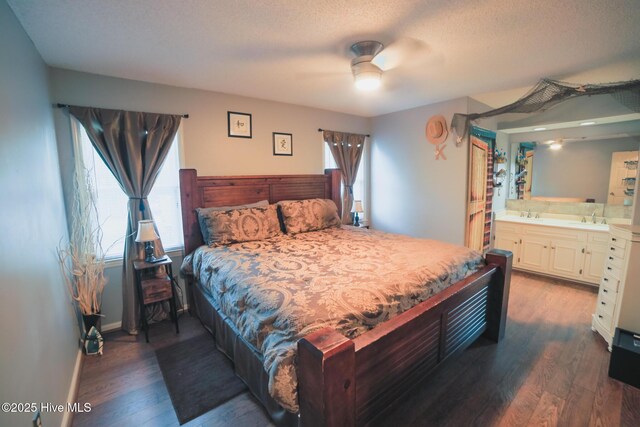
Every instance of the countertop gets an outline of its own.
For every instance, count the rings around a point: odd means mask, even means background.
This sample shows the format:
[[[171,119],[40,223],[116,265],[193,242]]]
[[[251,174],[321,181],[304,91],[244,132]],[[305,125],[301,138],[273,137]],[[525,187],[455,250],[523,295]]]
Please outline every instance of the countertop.
[[[594,224],[591,222],[582,223],[581,220],[571,219],[549,218],[528,218],[515,215],[505,215],[496,217],[495,221],[499,221],[532,225],[554,227],[567,228],[590,231],[605,232],[609,232],[609,224],[600,224],[601,218]],[[617,225],[624,227],[630,227],[623,225]]]

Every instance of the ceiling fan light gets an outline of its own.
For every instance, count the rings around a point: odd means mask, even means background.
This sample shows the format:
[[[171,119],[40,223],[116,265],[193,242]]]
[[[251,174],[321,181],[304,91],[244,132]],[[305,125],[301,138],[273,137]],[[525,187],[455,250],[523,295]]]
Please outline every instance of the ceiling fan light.
[[[358,90],[367,91],[371,91],[376,89],[381,86],[381,76],[378,74],[373,74],[365,73],[367,74],[362,74],[355,77],[355,85]]]
[[[375,90],[381,86],[381,81],[382,71],[375,65],[369,62],[361,62],[352,66],[355,85],[358,90],[367,91]]]

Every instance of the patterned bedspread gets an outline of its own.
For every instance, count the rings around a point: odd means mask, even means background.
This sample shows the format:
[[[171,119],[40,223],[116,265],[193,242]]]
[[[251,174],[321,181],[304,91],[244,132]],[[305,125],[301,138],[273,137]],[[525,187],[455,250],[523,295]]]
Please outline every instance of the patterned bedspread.
[[[233,321],[238,332],[263,355],[265,369],[269,376],[269,392],[283,407],[294,412],[298,411],[296,371],[294,362],[298,339],[319,328],[331,327],[352,339],[423,301],[479,269],[483,263],[482,255],[466,248],[446,243],[351,227],[342,227],[293,235],[285,235],[261,241],[247,242],[212,248],[203,246],[184,259],[183,270],[193,274],[221,312]]]

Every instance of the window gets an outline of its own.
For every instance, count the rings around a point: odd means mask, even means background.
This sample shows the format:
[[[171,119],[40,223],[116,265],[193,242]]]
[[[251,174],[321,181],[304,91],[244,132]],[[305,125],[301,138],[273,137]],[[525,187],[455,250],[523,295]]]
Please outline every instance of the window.
[[[367,205],[366,200],[366,190],[367,186],[366,177],[366,172],[367,168],[366,164],[367,156],[367,141],[366,138],[363,152],[356,178],[353,187],[354,200],[361,200],[365,209]],[[327,143],[323,141],[324,147],[324,162],[325,168],[337,168],[336,164],[330,149]],[[360,215],[360,221],[364,220],[368,217],[368,213],[366,211]]]
[[[118,183],[93,147],[82,125],[77,120],[72,119],[75,136],[80,139],[80,145],[85,165],[93,179],[92,183],[96,193],[98,217],[101,224],[103,233],[102,244],[106,259],[122,258],[124,250],[124,243],[127,226],[127,205],[128,199]],[[165,251],[173,250],[183,246],[179,180],[179,161],[178,136],[176,135],[171,147],[148,199]]]

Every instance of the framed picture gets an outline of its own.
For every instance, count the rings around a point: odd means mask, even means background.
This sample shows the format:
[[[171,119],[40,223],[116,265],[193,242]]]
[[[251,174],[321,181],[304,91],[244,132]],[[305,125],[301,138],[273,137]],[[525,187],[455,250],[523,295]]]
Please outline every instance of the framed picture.
[[[228,111],[228,137],[248,138],[252,138],[252,114]]]
[[[273,132],[273,155],[289,156],[293,156],[292,149],[292,134],[286,133]]]

